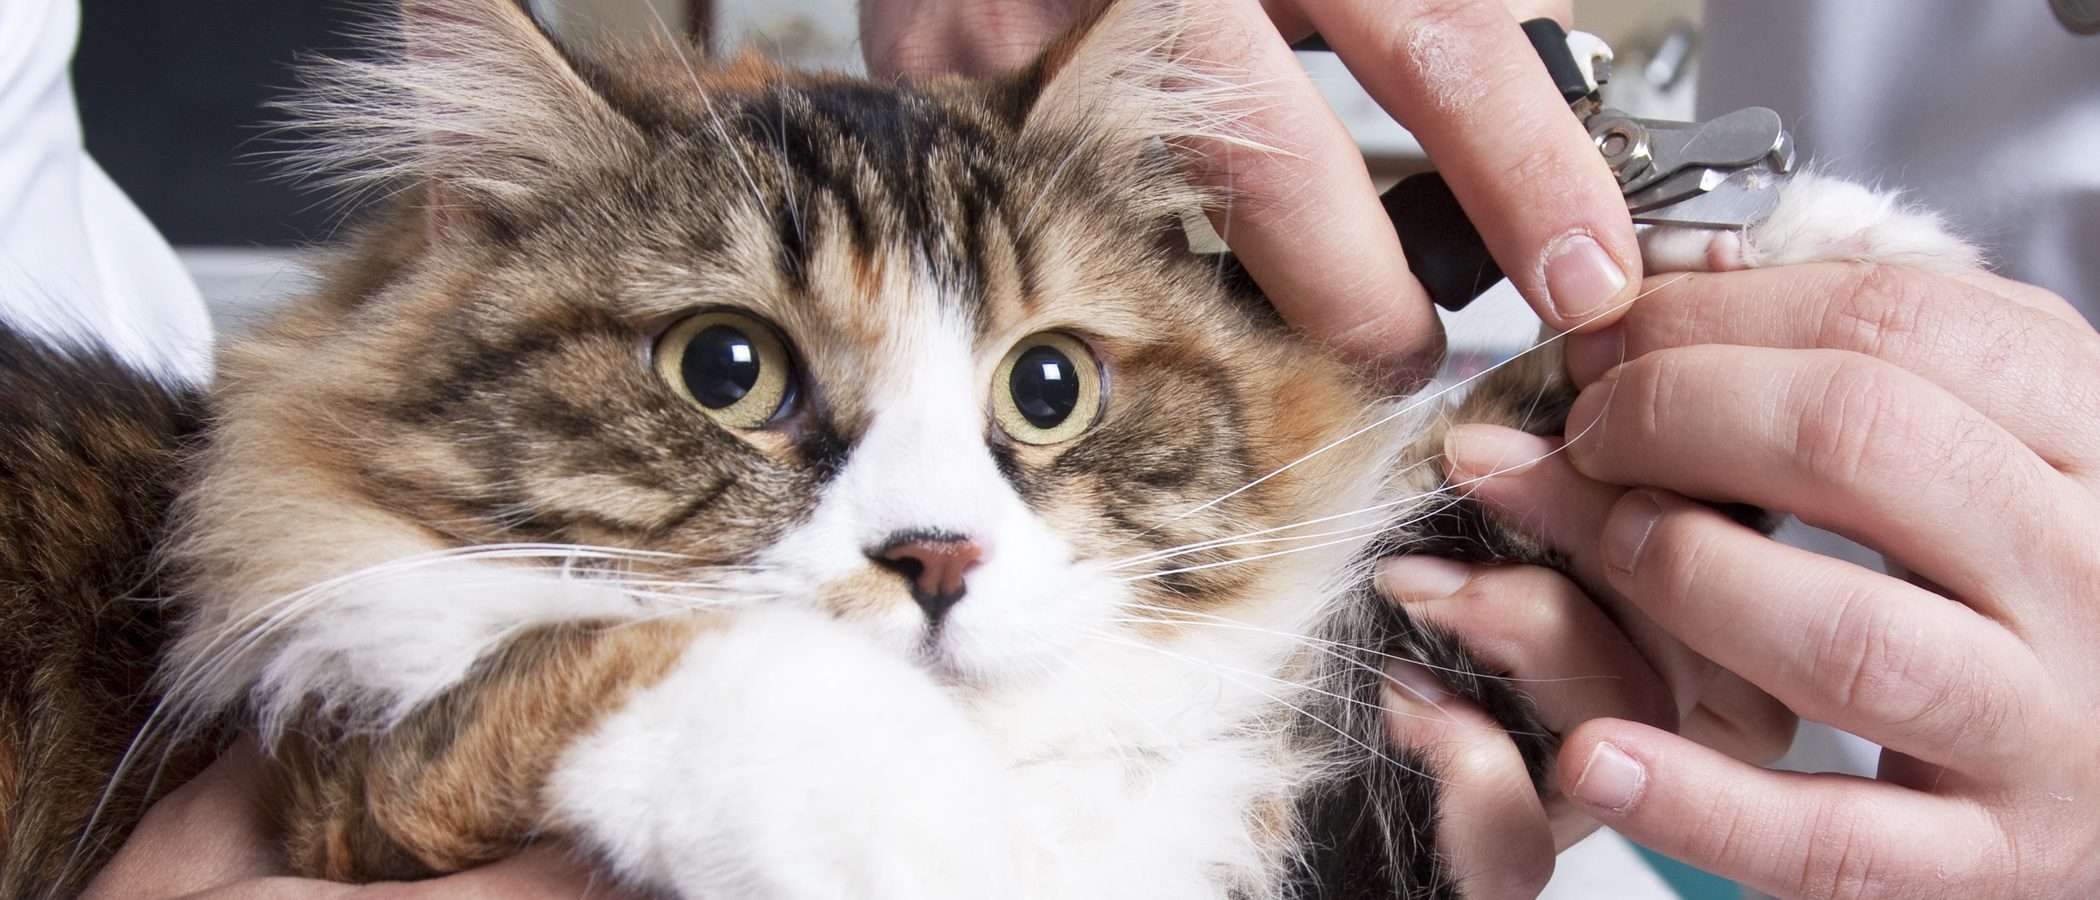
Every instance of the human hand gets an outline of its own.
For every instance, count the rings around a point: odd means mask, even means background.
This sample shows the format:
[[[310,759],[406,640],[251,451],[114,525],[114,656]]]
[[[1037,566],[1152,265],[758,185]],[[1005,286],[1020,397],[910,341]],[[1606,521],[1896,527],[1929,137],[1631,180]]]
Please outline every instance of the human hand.
[[[515,900],[638,899],[644,895],[632,893],[578,861],[573,853],[553,843],[535,844],[509,859],[449,876],[420,882],[349,885],[293,877],[276,852],[267,811],[270,802],[262,758],[252,741],[243,739],[195,779],[156,802],[113,859],[86,889],[83,900],[138,900],[179,897],[188,900],[242,900],[324,898],[331,900],[473,900]]]
[[[1224,146],[1196,146],[1186,157],[1197,181],[1231,188],[1234,208],[1212,213],[1215,226],[1288,321],[1358,359],[1379,363],[1402,379],[1427,374],[1441,352],[1440,331],[1425,293],[1412,277],[1354,143],[1290,53],[1288,43],[1317,30],[1380,104],[1411,130],[1439,167],[1503,269],[1548,322],[1560,328],[1607,320],[1639,271],[1639,253],[1617,185],[1584,130],[1553,87],[1517,22],[1542,15],[1568,21],[1570,0],[1192,0],[1187,55],[1211,73],[1257,87],[1246,131],[1281,152],[1256,153]],[[871,68],[879,75],[908,76],[947,71],[989,75],[1025,65],[1089,3],[1078,0],[896,0],[861,4],[861,36]]]
[[[1794,730],[1795,716],[1761,691],[1700,659],[1648,621],[1606,614],[1581,586],[1549,568],[1529,566],[1475,566],[1429,557],[1390,558],[1380,568],[1379,585],[1387,595],[1403,603],[1411,619],[1456,633],[1485,664],[1504,672],[1531,698],[1541,724],[1560,735],[1591,719],[1610,717],[1649,724],[1754,763],[1769,762],[1785,752]],[[1446,693],[1427,670],[1394,665],[1399,684],[1390,697],[1390,740],[1431,755],[1442,784],[1438,843],[1468,897],[1534,897],[1553,869],[1554,856],[1600,827],[1590,813],[1556,788],[1537,794],[1512,739],[1482,711]],[[1614,495],[1622,490],[1584,481],[1552,452],[1557,443],[1519,431],[1470,425],[1454,432],[1447,451],[1453,483],[1466,484],[1498,471],[1497,489],[1522,478],[1529,488],[1561,501],[1578,489]],[[1485,430],[1488,440],[1463,441]]]
[[[1661,279],[1614,329],[1570,339],[1569,368],[1585,388],[1570,418],[1567,464],[1597,482],[1648,486],[1624,493],[1600,483],[1559,498],[1537,490],[1552,477],[1488,478],[1476,493],[1493,507],[1538,510],[1559,545],[1692,651],[1746,678],[1807,717],[1848,729],[1887,746],[1877,779],[1767,772],[1625,716],[1592,720],[1566,735],[1557,775],[1591,814],[1631,837],[1674,857],[1779,896],[2091,896],[2100,881],[2100,739],[2088,716],[2100,695],[2100,407],[2100,336],[2057,296],[1978,272],[1950,278],[1897,267],[1827,264]],[[1783,509],[1881,550],[1905,576],[1886,576],[1770,541],[1684,495]]]

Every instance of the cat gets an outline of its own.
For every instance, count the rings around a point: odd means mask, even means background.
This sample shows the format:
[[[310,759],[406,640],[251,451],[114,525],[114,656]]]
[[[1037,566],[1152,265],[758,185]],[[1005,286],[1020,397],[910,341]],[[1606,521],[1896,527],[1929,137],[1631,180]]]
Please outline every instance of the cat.
[[[67,567],[63,583],[31,552],[4,559],[10,655],[63,643],[107,654],[39,665],[109,670],[99,695],[37,694],[54,679],[11,665],[0,754],[6,897],[73,892],[153,796],[236,730],[257,735],[282,786],[284,851],[300,873],[348,881],[421,878],[492,861],[537,838],[566,838],[623,881],[683,897],[1455,897],[1436,845],[1437,781],[1426,757],[1386,742],[1386,661],[1420,659],[1510,732],[1537,782],[1553,747],[1521,690],[1372,591],[1370,563],[1390,552],[1434,552],[1484,561],[1553,562],[1555,553],[1491,521],[1444,480],[1435,456],[1448,423],[1486,421],[1557,434],[1571,393],[1550,350],[1505,365],[1458,400],[1387,397],[1369,375],[1288,330],[1248,281],[1187,249],[1182,217],[1216,199],[1177,176],[1167,144],[1189,137],[1234,140],[1227,92],[1176,57],[1177,3],[1124,0],[1093,13],[1028,67],[1003,78],[896,84],[782,70],[751,55],[717,66],[671,43],[598,56],[561,46],[512,0],[406,0],[392,57],[331,66],[299,109],[314,128],[316,170],[393,198],[336,252],[312,295],[228,348],[208,399],[158,387],[91,351],[40,350],[10,335],[2,369],[22,410],[1,436],[9,548],[33,547]],[[1772,220],[1745,235],[1652,235],[1650,258],[1691,268],[1837,258],[1969,260],[1933,219],[1853,185],[1801,176]],[[39,520],[82,523],[94,544],[38,531]],[[44,727],[94,709],[73,738]]]

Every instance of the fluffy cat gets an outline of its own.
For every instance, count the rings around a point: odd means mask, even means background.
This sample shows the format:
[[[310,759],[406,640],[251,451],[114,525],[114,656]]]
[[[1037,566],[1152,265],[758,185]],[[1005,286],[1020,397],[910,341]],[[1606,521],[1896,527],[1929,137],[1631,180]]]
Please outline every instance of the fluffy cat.
[[[15,412],[4,440],[8,547],[55,547],[38,519],[87,522],[99,542],[59,579],[38,558],[7,557],[8,653],[32,654],[28,636],[108,649],[109,687],[89,698],[40,694],[54,678],[11,665],[0,756],[7,897],[69,892],[135,820],[162,745],[147,741],[120,770],[116,753],[156,698],[146,737],[252,729],[278,765],[287,853],[303,873],[347,880],[419,878],[489,861],[539,837],[566,837],[630,882],[686,897],[1453,897],[1435,848],[1436,783],[1424,760],[1385,742],[1383,662],[1422,659],[1512,732],[1537,778],[1552,743],[1509,682],[1488,677],[1451,637],[1417,628],[1369,588],[1369,560],[1401,550],[1538,562],[1551,554],[1489,523],[1443,483],[1435,457],[1445,421],[1490,421],[1556,433],[1569,392],[1548,352],[1506,368],[1457,403],[1394,397],[1282,325],[1252,286],[1187,251],[1180,218],[1210,200],[1176,176],[1164,142],[1232,133],[1216,83],[1178,64],[1172,2],[1110,5],[1010,78],[897,85],[782,71],[752,57],[710,66],[669,45],[600,58],[561,48],[510,0],[407,0],[394,59],[334,67],[306,105],[326,171],[400,196],[338,255],[314,295],[226,351],[202,435],[188,425],[191,404],[90,356],[7,348],[6,376],[33,379],[74,408]],[[1774,220],[1746,237],[1668,236],[1691,266],[1910,254],[1943,264],[1968,256],[1934,224],[1857,188],[1804,177]],[[138,681],[161,627],[158,608],[108,599],[161,593],[179,616],[154,690]],[[62,739],[44,725],[97,703],[109,720]],[[102,495],[45,497],[21,485],[97,484]],[[106,629],[135,616],[142,638],[114,645]],[[120,789],[98,806],[92,792],[115,770]]]

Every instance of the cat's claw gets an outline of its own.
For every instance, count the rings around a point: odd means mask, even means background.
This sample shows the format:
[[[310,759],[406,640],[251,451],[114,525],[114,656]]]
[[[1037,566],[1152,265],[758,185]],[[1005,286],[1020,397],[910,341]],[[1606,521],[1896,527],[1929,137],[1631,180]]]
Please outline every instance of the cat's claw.
[[[1906,204],[1898,194],[1876,190],[1831,177],[1805,173],[1791,177],[1771,214],[1747,231],[1664,226],[1645,228],[1641,237],[1645,266],[1652,273],[1688,271],[1714,272],[1819,262],[1858,262],[1912,266],[1945,273],[1975,268],[1981,262],[1978,251],[1950,233],[1937,216]]]

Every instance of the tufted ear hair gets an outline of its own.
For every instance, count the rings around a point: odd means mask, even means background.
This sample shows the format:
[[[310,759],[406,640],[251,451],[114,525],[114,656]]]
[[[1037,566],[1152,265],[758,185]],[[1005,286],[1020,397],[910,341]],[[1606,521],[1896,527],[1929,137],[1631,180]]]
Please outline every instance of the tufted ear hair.
[[[1190,12],[1186,0],[1107,0],[1053,43],[1021,77],[1024,96],[1032,89],[1023,124],[1024,132],[1057,132],[1139,148],[1159,141],[1195,138],[1266,149],[1240,127],[1241,115],[1255,99],[1248,85],[1219,64],[1199,63],[1188,55]]]
[[[441,233],[482,216],[503,214],[547,180],[600,168],[632,156],[640,147],[641,133],[592,86],[518,0],[403,0],[399,18],[373,35],[383,52],[375,60],[325,60],[310,68],[306,93],[284,104],[299,134],[293,173],[354,193],[420,182],[424,202]]]

